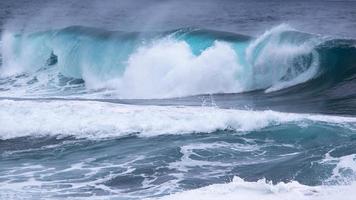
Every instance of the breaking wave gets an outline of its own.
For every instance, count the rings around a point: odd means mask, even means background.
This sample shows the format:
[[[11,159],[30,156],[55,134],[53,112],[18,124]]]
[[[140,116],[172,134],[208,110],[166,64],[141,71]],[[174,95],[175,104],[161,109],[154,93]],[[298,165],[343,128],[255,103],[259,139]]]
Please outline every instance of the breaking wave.
[[[347,80],[355,74],[356,53],[355,40],[330,39],[298,31],[286,25],[281,25],[268,31],[256,38],[230,33],[205,30],[185,29],[163,32],[139,33],[115,32],[83,27],[69,27],[64,29],[33,33],[24,33],[16,34],[5,31],[2,36],[1,55],[2,59],[0,71],[0,88],[3,96],[23,95],[32,96],[47,94],[52,95],[87,93],[102,91],[108,92],[118,98],[163,98],[201,94],[224,93],[237,93],[256,90],[263,90],[267,92],[272,92],[295,86],[302,83],[311,82],[311,87],[329,87],[343,81]]]

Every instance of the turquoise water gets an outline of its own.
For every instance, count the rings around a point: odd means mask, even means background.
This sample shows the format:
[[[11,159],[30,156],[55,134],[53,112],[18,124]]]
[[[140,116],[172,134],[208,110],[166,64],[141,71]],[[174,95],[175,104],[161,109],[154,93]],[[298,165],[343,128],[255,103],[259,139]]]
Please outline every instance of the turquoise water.
[[[181,3],[171,2],[112,1],[108,3],[89,1],[84,4],[68,1],[58,3],[41,0],[35,2],[1,1],[0,16],[0,199],[236,199],[353,199],[356,186],[356,95],[355,91],[356,65],[356,45],[353,28],[355,15],[353,2],[319,2],[277,1],[263,2],[227,1],[221,4],[211,0]]]

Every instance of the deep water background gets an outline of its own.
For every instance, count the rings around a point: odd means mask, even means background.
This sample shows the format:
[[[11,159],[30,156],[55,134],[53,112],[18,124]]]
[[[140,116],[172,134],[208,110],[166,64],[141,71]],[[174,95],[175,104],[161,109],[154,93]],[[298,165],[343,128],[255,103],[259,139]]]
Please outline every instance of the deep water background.
[[[141,31],[152,30],[170,30],[185,27],[194,27],[224,31],[256,36],[273,27],[282,23],[287,23],[299,30],[329,36],[356,38],[355,27],[356,11],[355,13],[356,2],[352,0],[347,1],[313,0],[309,1],[303,0],[273,0],[269,1],[259,0],[223,0],[219,1],[213,0],[178,1],[168,0],[137,0],[133,1],[123,0],[116,0],[104,1],[96,0],[72,1],[68,0],[60,1],[43,0],[33,1],[20,0],[16,1],[4,0],[0,2],[1,13],[0,20],[0,27],[4,28],[15,29],[35,30],[53,28],[61,28],[76,25],[103,28],[107,30]]]

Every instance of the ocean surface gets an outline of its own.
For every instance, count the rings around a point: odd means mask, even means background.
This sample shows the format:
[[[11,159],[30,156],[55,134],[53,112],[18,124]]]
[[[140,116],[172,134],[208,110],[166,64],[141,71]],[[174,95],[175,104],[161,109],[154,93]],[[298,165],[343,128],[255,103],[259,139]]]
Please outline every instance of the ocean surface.
[[[356,1],[251,0],[197,0],[193,1],[151,0],[83,1],[17,0],[0,0],[0,199],[105,199],[122,200],[151,199],[205,200],[216,199],[315,200],[354,200],[356,193]]]

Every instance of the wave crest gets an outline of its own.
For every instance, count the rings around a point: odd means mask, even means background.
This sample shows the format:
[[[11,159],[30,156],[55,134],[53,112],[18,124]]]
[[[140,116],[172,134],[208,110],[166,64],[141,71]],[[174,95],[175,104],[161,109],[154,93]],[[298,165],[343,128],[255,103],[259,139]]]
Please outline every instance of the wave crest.
[[[39,79],[38,71],[46,71],[54,76],[64,76],[71,79],[83,79],[87,90],[110,89],[118,98],[161,98],[183,96],[210,93],[237,93],[255,90],[263,90],[271,92],[294,86],[317,78],[328,72],[331,64],[339,66],[339,72],[351,65],[355,59],[350,57],[356,55],[355,47],[350,46],[347,53],[339,52],[340,46],[338,42],[332,44],[317,36],[297,31],[285,24],[272,29],[255,39],[221,32],[184,29],[176,31],[157,33],[137,33],[113,32],[81,27],[70,27],[65,29],[28,34],[18,34],[4,33],[2,37],[2,64],[0,72],[2,78],[27,73],[32,78]],[[49,89],[43,86],[41,93]],[[17,89],[10,85],[7,90]],[[22,86],[27,88],[29,83]]]

